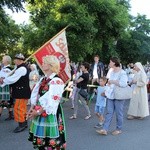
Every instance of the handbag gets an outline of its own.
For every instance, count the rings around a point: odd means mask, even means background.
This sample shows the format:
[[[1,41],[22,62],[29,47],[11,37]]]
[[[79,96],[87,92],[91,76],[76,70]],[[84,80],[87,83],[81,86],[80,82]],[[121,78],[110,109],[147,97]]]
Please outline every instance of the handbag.
[[[85,89],[81,89],[80,88],[79,93],[83,98],[87,99],[88,98],[88,94],[87,91],[83,90]]]
[[[125,100],[133,98],[132,97],[132,88],[129,86],[123,87],[115,86],[114,89],[114,99],[121,100]]]

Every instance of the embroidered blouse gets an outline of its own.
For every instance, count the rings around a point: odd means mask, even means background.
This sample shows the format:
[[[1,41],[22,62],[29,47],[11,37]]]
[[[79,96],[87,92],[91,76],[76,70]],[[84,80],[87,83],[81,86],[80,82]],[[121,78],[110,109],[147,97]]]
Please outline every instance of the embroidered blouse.
[[[64,90],[64,82],[58,77],[53,77],[57,74],[54,73],[52,74],[51,74],[49,78],[51,80],[48,83],[48,88],[46,85],[44,88],[45,91],[43,95],[42,93],[42,96],[39,95],[41,95],[39,90],[41,86],[41,83],[43,79],[42,77],[41,80],[37,83],[33,89],[31,96],[31,105],[35,106],[37,104],[38,100],[39,102],[42,107],[46,112],[46,114],[50,115],[51,114],[55,115],[57,111],[58,106],[62,97],[62,94]]]

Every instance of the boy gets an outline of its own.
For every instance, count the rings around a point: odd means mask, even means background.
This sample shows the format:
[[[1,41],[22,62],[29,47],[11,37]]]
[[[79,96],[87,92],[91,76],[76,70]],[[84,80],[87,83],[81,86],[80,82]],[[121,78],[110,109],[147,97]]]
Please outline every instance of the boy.
[[[95,128],[99,128],[103,125],[104,119],[104,115],[103,117],[106,105],[105,89],[106,88],[105,84],[106,86],[107,78],[105,77],[100,77],[99,82],[98,80],[99,84],[99,85],[96,91],[96,88],[95,91],[97,94],[97,96],[95,108],[95,112],[98,118],[99,122],[95,127]]]

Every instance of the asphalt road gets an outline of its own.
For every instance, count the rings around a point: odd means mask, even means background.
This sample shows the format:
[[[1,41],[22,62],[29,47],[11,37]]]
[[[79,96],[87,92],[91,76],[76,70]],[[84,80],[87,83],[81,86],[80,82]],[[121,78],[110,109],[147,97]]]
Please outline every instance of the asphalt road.
[[[119,135],[115,136],[111,135],[111,133],[106,136],[102,136],[96,133],[94,127],[97,122],[97,118],[94,114],[94,101],[90,106],[90,108],[92,113],[92,117],[88,120],[84,120],[85,115],[86,116],[84,108],[83,108],[81,104],[79,107],[79,111],[78,118],[73,120],[69,120],[69,116],[71,116],[73,112],[70,108],[71,106],[71,102],[67,101],[69,102],[67,102],[63,104],[64,112],[66,120],[67,136],[67,150],[150,150],[150,117],[148,117],[143,120],[127,120],[126,118],[126,114],[129,102],[127,101],[126,100],[124,112],[125,110],[125,115],[123,133]],[[33,150],[32,144],[27,140],[28,136],[28,129],[20,133],[14,133],[12,132],[14,128],[15,128],[17,124],[12,120],[13,121],[4,121],[4,120],[7,116],[7,110],[4,110],[2,117],[0,119],[0,150]],[[115,118],[114,116],[110,130],[111,131],[116,128],[115,127]]]

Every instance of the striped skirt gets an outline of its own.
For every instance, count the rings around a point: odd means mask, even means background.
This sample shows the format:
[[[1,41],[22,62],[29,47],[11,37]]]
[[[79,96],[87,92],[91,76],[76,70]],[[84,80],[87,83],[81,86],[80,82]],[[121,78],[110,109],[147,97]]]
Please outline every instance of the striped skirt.
[[[30,132],[34,134],[34,136],[40,137],[43,138],[47,137],[52,138],[57,138],[59,137],[58,126],[56,115],[51,115],[53,114],[49,115],[46,117],[37,116],[32,122],[30,128]]]
[[[32,120],[30,127],[29,138],[28,140],[33,142],[34,148],[45,147],[53,149],[58,148],[61,150],[65,150],[65,144],[66,140],[65,133],[65,128],[64,117],[61,106],[59,105],[56,115],[51,114],[46,116],[47,117],[38,116]]]
[[[9,101],[10,99],[10,94],[9,85],[7,85],[3,87],[0,87],[0,101]]]

